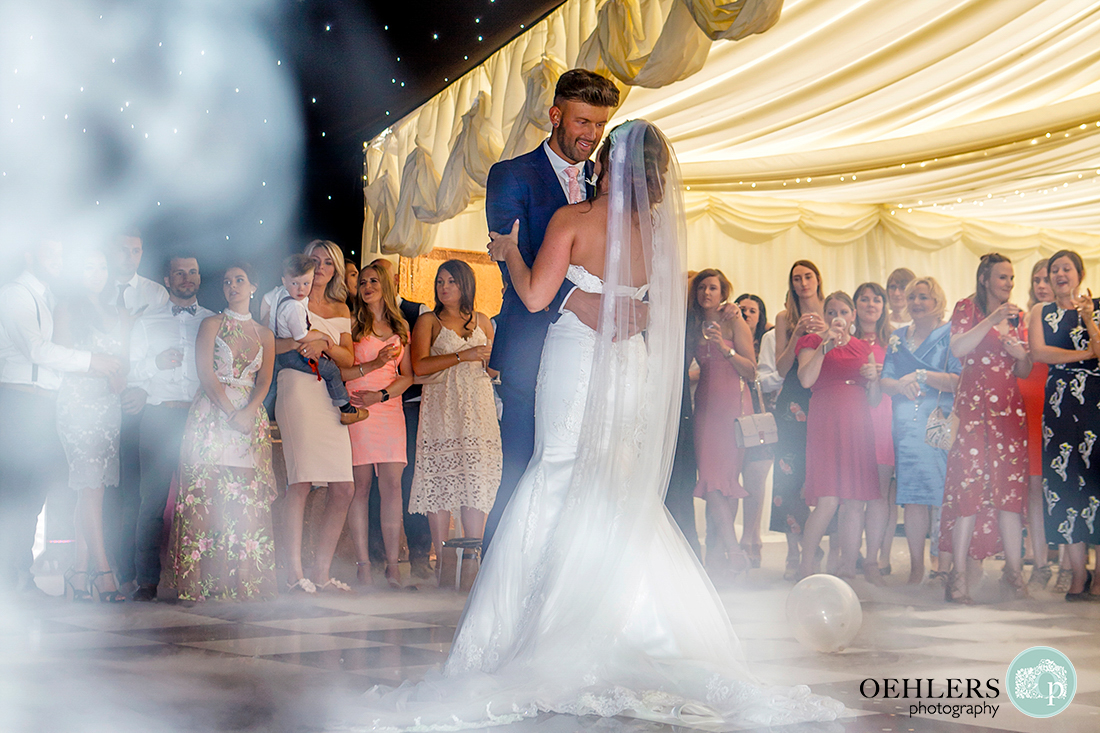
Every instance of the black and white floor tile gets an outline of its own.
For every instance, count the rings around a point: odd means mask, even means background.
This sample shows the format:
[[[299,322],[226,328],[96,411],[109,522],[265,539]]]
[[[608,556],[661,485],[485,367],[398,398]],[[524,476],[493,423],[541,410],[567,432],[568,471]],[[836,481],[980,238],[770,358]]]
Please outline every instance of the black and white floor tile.
[[[60,599],[0,609],[0,730],[4,733],[42,732],[235,731],[321,731],[356,722],[356,699],[371,686],[415,681],[444,661],[466,596],[450,590],[422,587],[418,592],[371,589],[355,595],[290,596],[268,603],[72,605]],[[863,604],[864,625],[850,648],[835,654],[814,653],[796,642],[784,618],[784,603],[791,586],[780,579],[781,547],[772,544],[766,551],[764,567],[721,591],[752,668],[765,684],[806,684],[847,704],[848,714],[834,723],[772,730],[884,733],[999,731],[1100,731],[1100,604],[1068,604],[1049,592],[1027,601],[996,602],[991,579],[977,590],[985,602],[971,607],[945,606],[939,583],[907,588],[896,574],[884,589],[853,582]],[[1071,707],[1053,719],[1032,719],[1018,712],[1004,695],[985,701],[998,707],[995,716],[910,716],[909,700],[862,698],[859,685],[865,678],[1004,678],[1009,661],[1025,648],[1050,645],[1069,655],[1078,673],[1078,691]],[[544,716],[517,728],[540,731],[666,731],[672,728],[625,720],[601,721]]]

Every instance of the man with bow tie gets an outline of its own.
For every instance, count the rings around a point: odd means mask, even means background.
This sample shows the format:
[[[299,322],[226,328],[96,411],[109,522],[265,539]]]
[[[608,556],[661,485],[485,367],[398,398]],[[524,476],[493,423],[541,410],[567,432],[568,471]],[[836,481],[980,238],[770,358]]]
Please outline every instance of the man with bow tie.
[[[197,258],[184,254],[177,254],[169,258],[164,280],[169,296],[168,304],[144,313],[135,325],[131,337],[130,386],[144,403],[139,430],[140,480],[139,488],[140,500],[133,542],[137,589],[132,596],[135,601],[155,601],[161,570],[159,555],[166,507],[172,478],[178,466],[182,438],[190,405],[199,388],[195,354],[195,344],[201,321],[214,313],[197,304],[196,296],[201,282]]]

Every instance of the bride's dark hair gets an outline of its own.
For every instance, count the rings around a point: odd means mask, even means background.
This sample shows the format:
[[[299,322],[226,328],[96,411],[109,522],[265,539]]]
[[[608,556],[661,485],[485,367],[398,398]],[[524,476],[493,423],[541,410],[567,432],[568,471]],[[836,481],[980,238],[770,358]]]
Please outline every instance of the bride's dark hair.
[[[660,203],[664,197],[664,187],[670,159],[670,151],[663,137],[652,124],[642,121],[646,128],[643,139],[643,157],[648,196],[648,203],[650,208]],[[597,154],[601,177],[610,170],[610,150],[613,145],[618,131],[630,122],[619,125],[612,129]],[[598,185],[592,201],[598,198],[604,193]]]

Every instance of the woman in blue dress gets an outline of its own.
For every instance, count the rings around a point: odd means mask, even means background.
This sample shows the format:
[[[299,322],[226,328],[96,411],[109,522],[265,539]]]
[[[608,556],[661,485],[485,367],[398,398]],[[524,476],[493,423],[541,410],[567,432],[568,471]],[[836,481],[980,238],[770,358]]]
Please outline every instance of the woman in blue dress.
[[[943,289],[933,277],[924,277],[912,280],[906,288],[907,309],[912,319],[911,323],[896,330],[889,338],[880,379],[871,385],[871,403],[876,403],[882,393],[893,399],[893,436],[895,447],[897,503],[905,505],[905,530],[911,558],[910,584],[920,583],[924,576],[924,542],[931,528],[933,554],[937,545],[938,511],[943,501],[948,452],[931,446],[924,442],[928,417],[937,406],[949,415],[962,364],[950,352],[950,324],[943,320],[947,303]]]

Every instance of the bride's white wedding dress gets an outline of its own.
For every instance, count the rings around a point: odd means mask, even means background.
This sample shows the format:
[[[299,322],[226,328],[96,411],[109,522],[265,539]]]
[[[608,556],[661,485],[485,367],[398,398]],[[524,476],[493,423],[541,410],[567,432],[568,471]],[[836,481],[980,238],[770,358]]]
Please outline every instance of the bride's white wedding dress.
[[[803,687],[769,688],[756,683],[744,665],[739,643],[727,614],[699,562],[662,503],[679,415],[683,338],[683,284],[676,247],[678,203],[670,192],[647,220],[647,287],[633,288],[621,245],[629,236],[630,212],[609,223],[608,283],[577,266],[569,266],[568,279],[587,292],[604,293],[600,332],[592,331],[568,311],[548,330],[536,390],[536,446],[534,456],[508,505],[470,595],[445,666],[419,684],[368,693],[367,729],[454,730],[511,722],[543,712],[628,717],[701,726],[768,725],[835,718],[842,706]],[[629,314],[645,297],[649,322],[646,334],[619,340]],[[613,141],[640,150],[642,133],[656,129],[641,121]],[[620,212],[630,195],[618,199],[613,176],[611,209]]]

